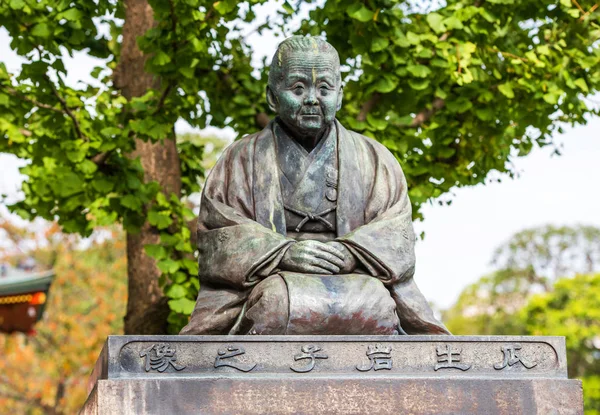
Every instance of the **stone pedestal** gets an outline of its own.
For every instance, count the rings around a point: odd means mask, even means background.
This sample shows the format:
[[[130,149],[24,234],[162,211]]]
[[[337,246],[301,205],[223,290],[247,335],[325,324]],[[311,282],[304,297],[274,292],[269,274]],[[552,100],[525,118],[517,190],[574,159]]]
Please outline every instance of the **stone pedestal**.
[[[557,337],[351,336],[110,336],[90,380],[90,394],[81,414],[497,414],[583,414],[581,381],[568,379],[564,338]]]

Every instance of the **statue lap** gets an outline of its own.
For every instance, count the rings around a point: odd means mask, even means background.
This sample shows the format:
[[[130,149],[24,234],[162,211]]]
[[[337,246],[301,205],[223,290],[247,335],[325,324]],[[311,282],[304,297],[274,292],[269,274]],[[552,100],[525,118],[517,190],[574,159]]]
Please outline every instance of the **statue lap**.
[[[289,272],[280,272],[265,279],[255,286],[250,294],[238,333],[243,334],[267,334],[271,335],[288,334],[298,335],[307,334],[357,335],[365,333],[385,335],[398,334],[399,320],[396,311],[396,305],[386,287],[377,279],[365,274],[323,275],[304,274]]]

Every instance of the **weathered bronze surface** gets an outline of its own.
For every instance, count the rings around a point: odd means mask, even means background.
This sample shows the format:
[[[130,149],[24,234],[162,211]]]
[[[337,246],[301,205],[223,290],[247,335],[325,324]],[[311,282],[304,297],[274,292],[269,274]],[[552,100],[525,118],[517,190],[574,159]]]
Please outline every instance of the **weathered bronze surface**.
[[[106,344],[87,387],[90,394],[81,414],[397,414],[583,414],[581,381],[568,379],[565,343],[562,337],[477,336],[457,337],[453,336],[110,336]]]
[[[198,225],[199,275],[201,289],[192,318],[181,334],[344,334],[348,335],[449,334],[444,325],[437,320],[413,279],[415,266],[414,235],[406,181],[399,163],[386,148],[376,141],[346,129],[334,117],[343,100],[339,57],[334,48],[322,39],[310,37],[291,37],[280,45],[271,64],[267,94],[268,104],[279,115],[262,131],[245,137],[228,147],[208,178],[202,196]]]

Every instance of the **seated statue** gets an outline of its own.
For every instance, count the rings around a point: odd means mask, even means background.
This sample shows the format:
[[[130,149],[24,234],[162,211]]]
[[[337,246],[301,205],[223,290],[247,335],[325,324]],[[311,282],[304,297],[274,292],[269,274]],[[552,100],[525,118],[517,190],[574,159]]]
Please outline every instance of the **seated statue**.
[[[199,275],[201,287],[193,315],[180,334],[358,335],[449,334],[444,325],[438,321],[413,280],[415,265],[414,245],[415,239],[405,177],[395,157],[381,143],[344,128],[334,117],[342,102],[342,87],[338,52],[321,38],[295,36],[281,42],[271,64],[267,92],[268,105],[278,115],[264,130],[245,137],[228,147],[208,177],[202,195],[198,225]]]

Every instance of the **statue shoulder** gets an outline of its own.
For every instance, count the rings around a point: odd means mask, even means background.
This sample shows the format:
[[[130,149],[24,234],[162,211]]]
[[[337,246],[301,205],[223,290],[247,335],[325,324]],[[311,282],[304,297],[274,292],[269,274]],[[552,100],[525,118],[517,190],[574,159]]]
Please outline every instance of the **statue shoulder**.
[[[270,131],[264,130],[251,134],[245,136],[241,138],[236,140],[226,147],[220,159],[224,161],[227,159],[236,159],[240,157],[248,157],[253,155],[256,144],[258,140],[265,139],[266,136],[270,136]]]

